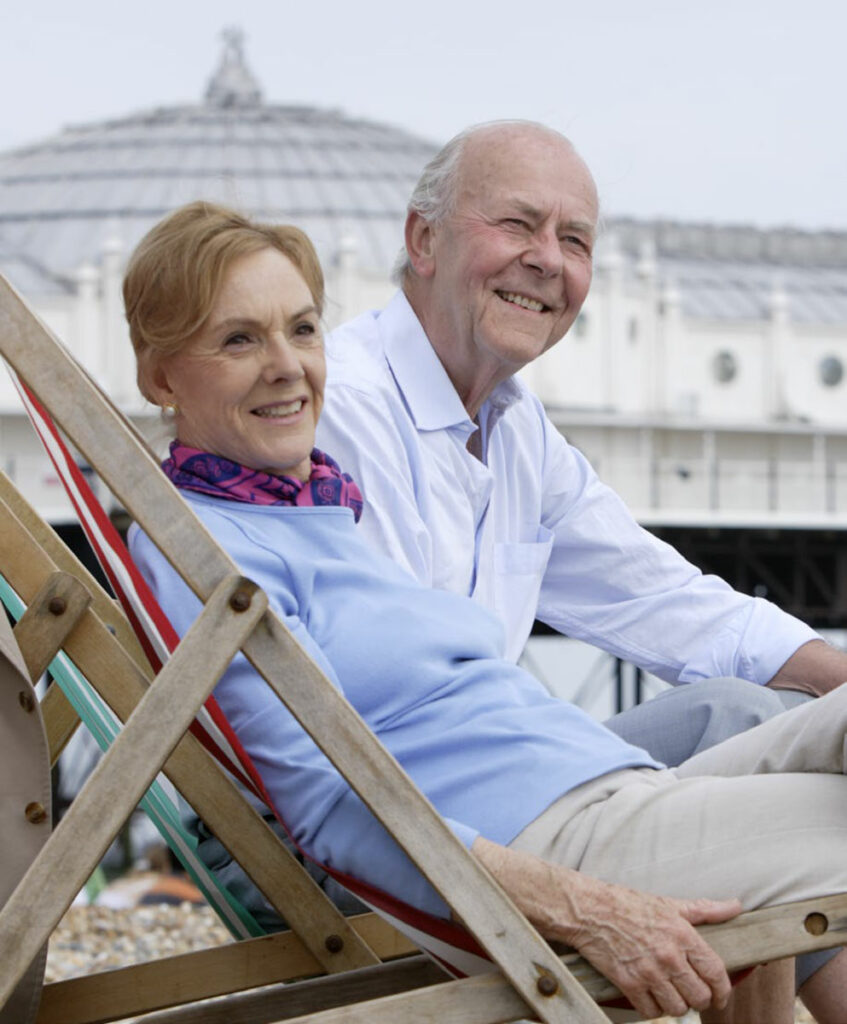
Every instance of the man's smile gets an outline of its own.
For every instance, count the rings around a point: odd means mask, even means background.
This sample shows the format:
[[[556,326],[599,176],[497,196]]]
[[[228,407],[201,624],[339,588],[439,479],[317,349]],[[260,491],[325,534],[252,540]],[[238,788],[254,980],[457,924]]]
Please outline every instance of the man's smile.
[[[496,293],[500,298],[509,303],[534,312],[545,312],[551,308],[547,306],[540,301],[516,292],[497,290]]]

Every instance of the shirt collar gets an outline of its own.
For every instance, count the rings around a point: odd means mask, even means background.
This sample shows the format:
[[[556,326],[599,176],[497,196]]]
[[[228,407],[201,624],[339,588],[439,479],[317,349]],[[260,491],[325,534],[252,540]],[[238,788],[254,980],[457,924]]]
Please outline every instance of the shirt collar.
[[[379,315],[379,328],[383,338],[383,348],[389,366],[417,428],[421,430],[438,430],[460,425],[475,427],[413,309],[402,291],[398,291]],[[500,415],[521,396],[517,381],[511,378],[497,386],[483,406],[484,411],[488,405]]]

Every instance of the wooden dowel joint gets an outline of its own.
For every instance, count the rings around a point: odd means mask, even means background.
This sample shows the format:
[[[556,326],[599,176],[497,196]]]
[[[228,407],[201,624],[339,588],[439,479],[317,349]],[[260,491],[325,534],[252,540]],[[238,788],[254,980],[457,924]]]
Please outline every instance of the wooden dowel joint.
[[[807,932],[812,935],[823,935],[829,930],[829,921],[825,914],[818,912],[814,912],[807,915],[804,921],[804,926]]]

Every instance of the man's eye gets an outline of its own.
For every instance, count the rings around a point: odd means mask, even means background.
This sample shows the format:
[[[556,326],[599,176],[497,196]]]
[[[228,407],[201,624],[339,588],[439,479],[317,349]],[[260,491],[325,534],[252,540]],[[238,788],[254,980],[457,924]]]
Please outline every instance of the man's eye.
[[[567,235],[562,239],[565,244],[579,248],[590,254],[591,250],[591,247],[584,237],[573,235]]]
[[[518,218],[506,218],[504,223],[510,226],[520,228],[525,230],[529,230],[530,226],[525,220]]]

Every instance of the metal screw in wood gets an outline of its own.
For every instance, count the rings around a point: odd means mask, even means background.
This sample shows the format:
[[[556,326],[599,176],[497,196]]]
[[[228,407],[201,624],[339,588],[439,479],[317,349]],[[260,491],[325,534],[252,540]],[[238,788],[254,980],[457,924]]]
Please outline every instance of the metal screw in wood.
[[[537,979],[537,988],[539,993],[546,997],[552,997],[558,992],[559,986],[555,978],[545,974]]]
[[[28,804],[25,809],[25,816],[30,823],[37,824],[41,823],[47,819],[47,811],[40,802],[35,801]]]
[[[233,611],[240,613],[247,611],[251,603],[251,598],[249,594],[243,590],[237,590],[232,596],[229,603]]]

